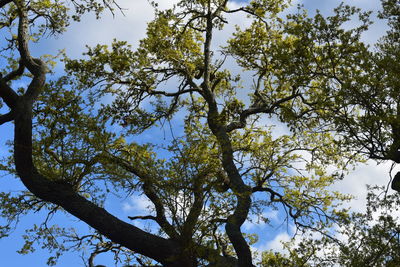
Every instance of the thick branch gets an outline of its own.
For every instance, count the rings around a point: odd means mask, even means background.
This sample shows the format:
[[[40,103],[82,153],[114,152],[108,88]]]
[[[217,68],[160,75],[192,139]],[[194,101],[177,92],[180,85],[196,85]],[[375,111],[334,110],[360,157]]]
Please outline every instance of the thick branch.
[[[152,220],[157,221],[157,218],[153,216],[149,215],[147,216],[129,216],[127,217],[131,220],[135,220],[139,219],[144,220]]]
[[[38,62],[35,62],[35,59],[31,56],[29,48],[29,24],[27,14],[25,7],[23,7],[21,3],[15,1],[15,2],[18,7],[19,20],[18,29],[18,49],[20,53],[21,57],[21,60],[33,75],[38,74]]]
[[[237,199],[237,204],[234,213],[229,216],[225,227],[227,234],[233,246],[238,257],[238,266],[243,267],[248,267],[253,266],[252,261],[252,257],[250,249],[240,229],[241,226],[247,218],[251,205],[251,188],[245,185],[234,162],[232,145],[225,126],[220,119],[220,116],[214,94],[210,87],[211,46],[213,27],[213,17],[211,11],[211,4],[209,0],[208,9],[206,31],[206,38],[204,46],[204,80],[202,86],[204,97],[208,104],[209,109],[207,118],[209,127],[217,139],[222,153],[222,165],[229,177],[230,183],[229,185],[235,194]]]
[[[179,258],[181,248],[178,243],[160,237],[146,232],[115,217],[102,208],[89,201],[75,192],[70,185],[65,183],[52,181],[39,174],[33,164],[32,153],[32,122],[31,101],[25,101],[20,103],[15,118],[15,125],[14,156],[17,172],[25,186],[36,196],[44,200],[60,206],[70,213],[83,221],[114,242],[122,245],[133,251],[151,258],[162,263],[166,266],[180,267],[179,262],[175,262],[176,258]],[[219,266],[234,266],[234,260],[220,256],[215,250],[207,248],[200,247],[198,254],[206,259],[212,259],[222,265]]]
[[[14,116],[12,112],[9,112],[9,113],[2,115],[0,115],[0,125],[4,124],[4,123],[12,121],[14,118]]]
[[[202,187],[204,180],[204,176],[205,178],[207,174],[203,173],[199,173],[193,180],[194,180],[194,201],[192,206],[191,207],[187,217],[184,223],[182,233],[182,237],[185,238],[184,242],[188,242],[192,240],[193,234],[195,230],[196,223],[197,223],[200,215],[203,208],[204,202],[203,188]]]
[[[212,105],[216,104],[215,101],[214,96],[212,92],[210,87],[211,57],[211,45],[213,34],[213,17],[211,11],[211,4],[209,0],[208,7],[208,11],[206,19],[206,38],[204,44],[204,69],[203,78],[202,89],[207,102],[213,102]]]
[[[25,67],[22,63],[21,60],[17,69],[12,71],[3,77],[4,81],[7,82],[12,80],[22,75],[24,71]]]
[[[32,109],[33,101],[39,93],[45,81],[46,68],[42,61],[31,57],[28,46],[28,21],[26,11],[23,6],[19,6],[19,21],[18,34],[19,50],[22,62],[34,76],[24,97],[16,104],[15,117],[14,157],[17,173],[26,187],[36,196],[46,201],[53,203],[62,207],[71,214],[82,220],[105,236],[118,243],[136,252],[154,259],[168,266],[174,266],[172,256],[179,255],[178,246],[171,241],[165,239],[148,233],[119,219],[112,215],[102,208],[89,201],[75,192],[71,185],[62,182],[52,181],[39,174],[33,163],[32,154]]]
[[[173,237],[178,238],[178,234],[172,226],[170,225],[165,216],[165,211],[161,201],[154,190],[149,184],[153,177],[150,177],[143,171],[138,166],[130,164],[120,158],[110,155],[106,156],[115,163],[118,163],[121,167],[142,179],[142,181],[147,180],[147,185],[144,185],[144,192],[148,198],[152,201],[156,208],[156,212],[157,216],[140,216],[128,217],[131,219],[150,219],[154,220],[162,227],[164,231],[169,232],[168,234]],[[195,254],[200,258],[205,259],[216,264],[216,266],[236,266],[237,260],[232,257],[225,257],[220,255],[216,250],[209,248],[196,245],[192,247],[196,250]],[[202,196],[199,195],[195,205],[193,205],[193,214],[188,216],[188,218],[192,218],[188,221],[188,229],[191,229],[190,224],[191,226],[191,219],[197,218],[202,209],[202,205],[203,201]],[[181,248],[180,243],[179,245],[175,243],[176,248]]]
[[[32,73],[34,77],[27,90],[26,95],[32,99],[35,99],[38,95],[45,82],[45,75],[47,71],[46,67],[43,61],[37,58],[33,58],[30,53],[28,44],[29,40],[29,24],[27,16],[27,11],[21,5],[16,3],[18,7],[19,18],[18,33],[18,48],[21,58],[22,65],[26,66],[28,70]]]
[[[297,97],[301,96],[301,94],[296,93],[281,99],[275,102],[271,105],[267,105],[265,104],[260,106],[252,107],[249,108],[241,112],[240,116],[239,121],[235,121],[230,123],[227,127],[227,132],[230,132],[234,130],[244,128],[246,125],[246,119],[250,116],[256,114],[264,113],[265,114],[273,113],[275,109],[279,107],[280,105]]]
[[[156,221],[165,232],[173,239],[177,240],[179,235],[168,221],[165,215],[165,209],[161,200],[158,196],[151,184],[152,177],[150,177],[142,170],[137,166],[130,164],[122,159],[112,155],[108,155],[107,157],[120,166],[129,172],[140,178],[143,183],[143,191],[147,197],[151,200],[155,207],[156,211]]]
[[[0,76],[0,96],[9,108],[12,109],[15,107],[18,99],[18,95],[17,94],[6,82],[1,76],[1,73]]]
[[[119,219],[112,215],[102,208],[89,201],[75,192],[71,186],[65,183],[52,181],[38,173],[33,163],[32,154],[32,104],[29,100],[21,102],[15,115],[15,125],[14,156],[17,173],[26,187],[36,196],[44,200],[63,207],[66,211],[80,219],[116,243],[118,243],[136,252],[154,259],[168,266],[172,266],[171,256],[179,254],[178,247],[174,242],[165,239],[148,233]]]

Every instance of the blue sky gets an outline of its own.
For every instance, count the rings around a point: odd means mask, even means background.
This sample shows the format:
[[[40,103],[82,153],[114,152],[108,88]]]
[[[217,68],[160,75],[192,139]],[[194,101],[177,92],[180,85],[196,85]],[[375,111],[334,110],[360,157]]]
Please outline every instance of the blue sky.
[[[44,53],[49,54],[56,54],[59,49],[64,49],[71,58],[79,57],[85,49],[85,45],[94,45],[98,43],[109,43],[114,39],[127,40],[135,47],[140,39],[145,37],[146,23],[153,18],[153,12],[146,0],[121,0],[120,5],[125,8],[125,16],[118,13],[114,18],[110,15],[106,15],[100,20],[95,20],[92,15],[85,15],[80,23],[72,23],[67,32],[55,39],[47,39],[33,46],[33,54],[38,56]],[[45,215],[41,213],[33,213],[22,218],[20,223],[11,236],[0,240],[0,251],[2,251],[2,266],[10,266],[17,267],[28,266],[37,267],[44,266],[49,253],[38,248],[36,252],[24,256],[17,254],[16,250],[20,249],[23,243],[20,237],[25,229],[29,227],[35,222],[41,222]],[[342,181],[332,188],[347,193],[352,193],[358,197],[351,205],[354,210],[362,210],[366,193],[365,184],[374,184],[378,182],[386,186],[389,178],[388,173],[391,165],[383,164],[377,166],[371,161],[368,165],[361,165],[356,168]],[[105,205],[115,214],[124,217],[131,212],[144,212],[147,201],[144,197],[135,196],[125,200],[109,199]],[[269,231],[269,235],[262,238],[256,247],[260,249],[280,249],[280,240],[288,240],[290,236],[290,227],[283,226]],[[339,5],[341,1],[333,0],[295,0],[293,4],[304,4],[312,15],[315,9],[320,9],[323,14],[329,14],[333,8]],[[0,187],[4,192],[23,190],[22,185],[18,180],[12,177],[0,177]],[[248,22],[244,16],[236,16],[231,18],[232,22],[223,32],[216,37],[217,42],[223,42],[234,30],[233,24],[244,25]],[[60,267],[83,266],[81,258],[75,253],[66,253],[56,266]],[[385,26],[381,21],[372,26],[370,30],[363,38],[372,45],[384,32]],[[4,141],[10,138],[13,126],[9,124],[0,126],[0,156],[7,155],[8,148],[4,145]],[[361,7],[365,10],[378,10],[381,3],[377,0],[349,0],[344,3]],[[70,223],[79,224],[72,216],[59,215],[54,219],[54,223],[66,224]],[[96,263],[114,267],[112,260],[107,257],[98,257]],[[267,229],[262,225],[247,225],[243,226],[261,233]],[[271,219],[279,221],[281,214],[270,210]],[[173,1],[169,0],[162,0],[159,7],[169,7]],[[62,71],[61,65],[55,70]],[[82,223],[82,230],[87,229]],[[142,138],[153,138],[149,135]]]

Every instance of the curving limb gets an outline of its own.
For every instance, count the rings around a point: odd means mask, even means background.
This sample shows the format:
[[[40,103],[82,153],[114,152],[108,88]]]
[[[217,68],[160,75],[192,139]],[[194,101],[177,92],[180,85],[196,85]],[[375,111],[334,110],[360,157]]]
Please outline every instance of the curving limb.
[[[243,267],[249,267],[253,266],[252,261],[252,257],[250,248],[241,231],[241,226],[246,220],[250,210],[251,204],[251,188],[245,184],[234,162],[233,151],[232,145],[227,131],[227,127],[221,121],[214,93],[211,88],[210,79],[211,67],[211,42],[213,34],[213,21],[214,17],[209,2],[206,24],[206,37],[204,45],[204,81],[202,85],[203,95],[208,105],[209,110],[207,117],[208,124],[212,132],[217,138],[222,154],[222,165],[230,180],[229,186],[237,197],[237,203],[234,212],[228,216],[225,228],[228,236],[234,248],[238,258],[238,266]]]
[[[267,114],[273,113],[275,109],[279,107],[282,104],[291,100],[295,99],[295,98],[300,96],[300,94],[296,93],[293,94],[287,97],[281,99],[269,105],[264,104],[259,106],[251,107],[247,109],[240,113],[240,116],[239,121],[234,121],[227,125],[227,132],[229,132],[246,127],[246,120],[249,116],[262,113]]]
[[[14,109],[17,103],[18,99],[18,95],[6,82],[2,77],[1,75],[0,78],[0,96],[8,107],[11,109]]]
[[[34,77],[31,82],[25,94],[28,98],[35,99],[39,94],[41,89],[44,85],[46,77],[47,68],[45,64],[41,59],[37,58],[33,58],[30,53],[29,46],[29,23],[27,15],[27,11],[25,7],[20,3],[15,2],[18,8],[19,17],[18,32],[18,48],[21,58],[21,65],[25,66]]]
[[[124,246],[131,250],[151,258],[167,266],[183,266],[173,259],[181,255],[181,248],[176,242],[146,232],[132,225],[121,220],[78,194],[70,184],[51,180],[39,173],[33,162],[32,152],[32,130],[33,104],[45,83],[46,69],[42,61],[31,56],[28,45],[28,22],[25,8],[19,3],[19,22],[18,33],[19,51],[22,62],[33,76],[32,80],[25,95],[20,97],[9,87],[3,79],[0,80],[0,95],[13,112],[2,116],[3,121],[10,120],[12,114],[15,122],[14,135],[14,159],[17,173],[23,183],[34,195],[43,200],[58,205],[68,212],[86,223],[111,240]],[[214,255],[215,260],[226,266],[233,266],[232,260],[228,260],[211,249],[203,248],[204,253],[208,255]],[[151,191],[146,192],[151,196]]]
[[[11,112],[1,115],[0,116],[0,125],[2,125],[3,124],[14,120],[14,116],[13,112]]]
[[[7,82],[8,82],[14,79],[19,77],[24,73],[25,67],[22,61],[20,60],[18,68],[12,71],[3,77],[4,81]]]

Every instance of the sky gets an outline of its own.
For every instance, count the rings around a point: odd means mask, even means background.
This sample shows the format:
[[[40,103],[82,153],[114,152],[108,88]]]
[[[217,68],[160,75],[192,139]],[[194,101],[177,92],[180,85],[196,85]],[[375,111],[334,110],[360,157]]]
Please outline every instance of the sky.
[[[153,17],[153,11],[147,1],[141,0],[120,0],[119,5],[124,8],[124,15],[117,12],[114,17],[109,14],[104,15],[102,19],[96,20],[93,15],[87,15],[83,17],[80,23],[72,23],[66,33],[56,38],[49,38],[33,46],[32,53],[37,56],[44,53],[51,54],[56,54],[58,50],[64,49],[70,58],[79,58],[87,45],[91,46],[101,43],[110,43],[113,39],[126,40],[136,48],[139,40],[145,36],[146,25]],[[336,184],[331,188],[342,192],[353,194],[356,198],[350,205],[354,211],[363,211],[365,204],[366,184],[387,185],[389,177],[390,164],[382,164],[378,165],[374,162],[370,161],[365,164],[361,164],[351,171],[343,180]],[[9,238],[0,239],[0,249],[2,257],[1,265],[16,267],[28,266],[37,267],[46,266],[45,262],[48,256],[47,252],[40,249],[36,252],[23,256],[14,252],[22,247],[22,241],[20,237],[24,229],[34,222],[38,222],[45,216],[40,213],[33,213],[21,219],[20,224]],[[121,216],[125,216],[131,212],[144,212],[149,202],[144,196],[135,196],[123,201],[110,199],[105,205]],[[274,233],[266,238],[262,238],[260,242],[255,245],[255,249],[267,249],[282,250],[280,240],[289,241],[292,228],[281,227],[276,229]],[[317,8],[324,14],[330,14],[333,8],[339,5],[341,1],[333,0],[294,0],[294,4],[304,4],[311,16]],[[248,20],[243,16],[231,16],[229,25],[221,33],[216,36],[216,43],[222,43],[234,30],[234,25],[244,26],[248,24]],[[385,32],[385,23],[377,21],[363,37],[366,42],[373,44]],[[380,2],[376,0],[346,0],[346,4],[354,5],[366,10],[374,10],[373,17],[380,6]],[[77,253],[67,253],[60,260],[56,267],[84,266]],[[22,187],[18,180],[10,177],[0,177],[0,189],[5,190],[21,190]],[[0,156],[7,154],[8,149],[4,144],[4,140],[8,139],[12,130],[12,125],[2,125],[0,129]],[[243,227],[247,229],[255,229],[262,234],[264,225],[254,225],[246,223]],[[109,258],[99,257],[97,263],[109,266],[114,266]],[[170,7],[174,1],[168,0],[161,0],[159,4],[160,9]],[[279,221],[281,215],[275,211],[266,211],[271,219]],[[64,214],[55,218],[55,222],[65,222]],[[67,216],[69,221],[79,224],[79,222],[71,216]],[[62,71],[62,65],[58,65],[55,71]],[[142,137],[150,140],[153,136]],[[87,226],[81,224],[82,230]],[[242,3],[231,3],[238,6]],[[232,65],[234,71],[236,66]]]

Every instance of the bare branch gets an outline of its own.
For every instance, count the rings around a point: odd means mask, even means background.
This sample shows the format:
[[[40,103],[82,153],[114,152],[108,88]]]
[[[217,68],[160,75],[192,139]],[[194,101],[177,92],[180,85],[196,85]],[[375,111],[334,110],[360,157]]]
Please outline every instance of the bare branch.
[[[156,211],[156,221],[165,232],[172,238],[177,239],[179,235],[178,234],[173,227],[168,221],[165,214],[165,209],[161,200],[154,189],[151,182],[153,179],[153,177],[150,177],[146,172],[142,170],[137,166],[130,164],[123,159],[110,154],[108,154],[108,158],[129,172],[130,172],[140,178],[143,183],[143,191],[147,197],[151,200],[155,207]]]
[[[147,216],[129,216],[127,217],[131,220],[141,219],[142,220],[152,220],[157,221],[157,218],[154,216],[149,215]]]
[[[255,17],[260,20],[266,25],[267,29],[269,29],[270,28],[268,22],[262,17],[258,15],[254,12],[244,7],[239,7],[241,8],[229,10],[227,9],[223,9],[220,11],[227,13],[232,13],[243,12],[247,14]]]
[[[4,81],[7,82],[12,80],[22,75],[24,71],[25,67],[22,62],[21,60],[17,69],[12,71],[3,77]]]
[[[189,213],[184,223],[182,232],[182,236],[189,238],[190,237],[191,242],[192,238],[196,224],[198,221],[200,215],[203,208],[204,202],[204,197],[202,187],[204,179],[207,176],[208,172],[206,173],[200,173],[193,179],[195,184],[194,185],[194,200],[193,204],[190,209]],[[188,241],[190,240],[185,240]]]
[[[154,90],[147,92],[151,95],[163,95],[169,97],[174,97],[182,95],[188,93],[199,92],[199,90],[190,88],[192,89],[188,89],[177,91],[178,92],[169,93],[164,91],[160,91]]]
[[[227,127],[227,132],[230,132],[237,129],[244,128],[246,125],[246,120],[249,116],[262,113],[269,114],[274,112],[274,110],[282,104],[295,98],[301,96],[301,94],[297,93],[295,93],[291,95],[281,99],[275,102],[271,105],[269,106],[265,105],[265,104],[261,106],[251,107],[241,112],[239,121],[235,121],[230,123]]]

